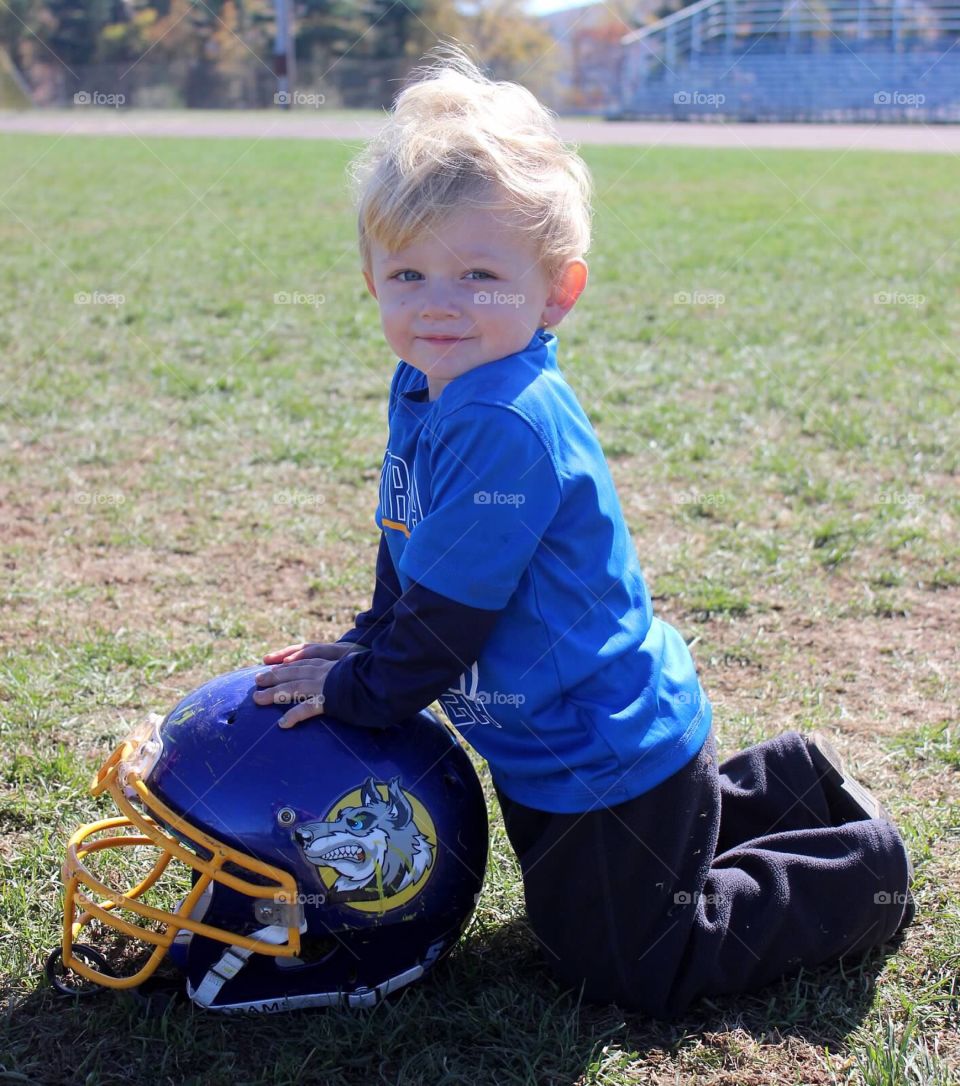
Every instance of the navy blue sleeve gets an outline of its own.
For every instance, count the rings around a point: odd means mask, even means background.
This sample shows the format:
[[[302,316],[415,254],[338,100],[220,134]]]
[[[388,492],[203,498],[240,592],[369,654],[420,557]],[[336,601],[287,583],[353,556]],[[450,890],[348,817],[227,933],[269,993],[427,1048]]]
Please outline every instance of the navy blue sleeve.
[[[500,616],[500,611],[476,608],[456,602],[415,583],[393,603],[391,622],[377,635],[368,652],[351,653],[337,662],[327,674],[324,687],[324,713],[347,723],[373,727],[386,727],[397,724],[429,705],[458,681],[461,674],[472,666]]]
[[[385,534],[381,531],[376,567],[376,577],[371,608],[356,615],[354,628],[339,638],[338,642],[351,642],[370,648],[374,639],[389,626],[393,616],[393,606],[403,593],[401,588],[386,540]]]

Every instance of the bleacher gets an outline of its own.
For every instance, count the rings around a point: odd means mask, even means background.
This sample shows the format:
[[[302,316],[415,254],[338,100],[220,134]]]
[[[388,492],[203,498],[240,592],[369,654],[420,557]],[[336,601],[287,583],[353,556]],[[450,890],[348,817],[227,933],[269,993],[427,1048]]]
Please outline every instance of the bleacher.
[[[803,0],[702,0],[662,20],[624,36],[619,106],[607,115],[612,119],[945,122],[960,122],[960,1],[870,0],[819,0],[816,8]]]

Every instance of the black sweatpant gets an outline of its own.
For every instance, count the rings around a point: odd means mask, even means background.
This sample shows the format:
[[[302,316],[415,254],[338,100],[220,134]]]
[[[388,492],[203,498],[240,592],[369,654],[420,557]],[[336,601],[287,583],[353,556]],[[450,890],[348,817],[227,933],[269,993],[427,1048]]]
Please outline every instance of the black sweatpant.
[[[792,731],[758,744],[717,765],[713,732],[696,758],[666,781],[629,802],[583,814],[555,814],[528,808],[497,792],[508,836],[521,864],[528,917],[551,971],[562,984],[584,989],[584,997],[668,1019],[681,1013],[699,996],[751,991],[784,974],[884,943],[899,929],[905,910],[908,871],[905,844],[893,824],[877,818],[832,826],[824,792],[801,735]]]

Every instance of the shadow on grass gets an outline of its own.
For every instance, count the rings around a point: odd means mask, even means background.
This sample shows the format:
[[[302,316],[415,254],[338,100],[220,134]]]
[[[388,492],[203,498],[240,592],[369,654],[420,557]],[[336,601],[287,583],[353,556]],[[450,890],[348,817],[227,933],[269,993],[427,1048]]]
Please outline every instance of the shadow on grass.
[[[497,927],[473,932],[426,981],[403,991],[368,1013],[312,1010],[276,1015],[221,1016],[198,1010],[182,996],[150,1005],[132,993],[109,993],[79,1000],[59,996],[42,981],[0,1019],[0,1080],[45,1083],[320,1083],[338,1086],[357,1083],[426,1084],[568,1084],[593,1081],[601,1065],[640,1062],[679,1080],[725,1067],[740,1067],[743,1082],[753,1081],[744,1062],[745,1033],[764,1049],[762,1068],[769,1074],[787,1037],[834,1052],[844,1048],[844,1038],[863,1021],[872,1002],[876,978],[894,944],[859,959],[786,978],[754,994],[699,1001],[683,1018],[669,1024],[582,1001],[550,980],[525,921],[517,918]],[[796,1070],[796,1048],[786,1058]]]

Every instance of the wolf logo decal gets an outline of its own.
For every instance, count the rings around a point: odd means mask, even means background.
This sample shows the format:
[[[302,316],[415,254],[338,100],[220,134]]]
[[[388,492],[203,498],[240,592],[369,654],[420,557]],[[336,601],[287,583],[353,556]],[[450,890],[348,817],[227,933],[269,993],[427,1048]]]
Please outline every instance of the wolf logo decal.
[[[403,905],[420,891],[429,877],[435,856],[436,832],[428,812],[412,795],[403,791],[396,776],[386,783],[368,777],[360,788],[347,793],[336,802],[325,820],[303,823],[293,833],[305,858],[316,867],[321,878],[330,890],[326,899],[347,904],[363,911],[384,911]]]

